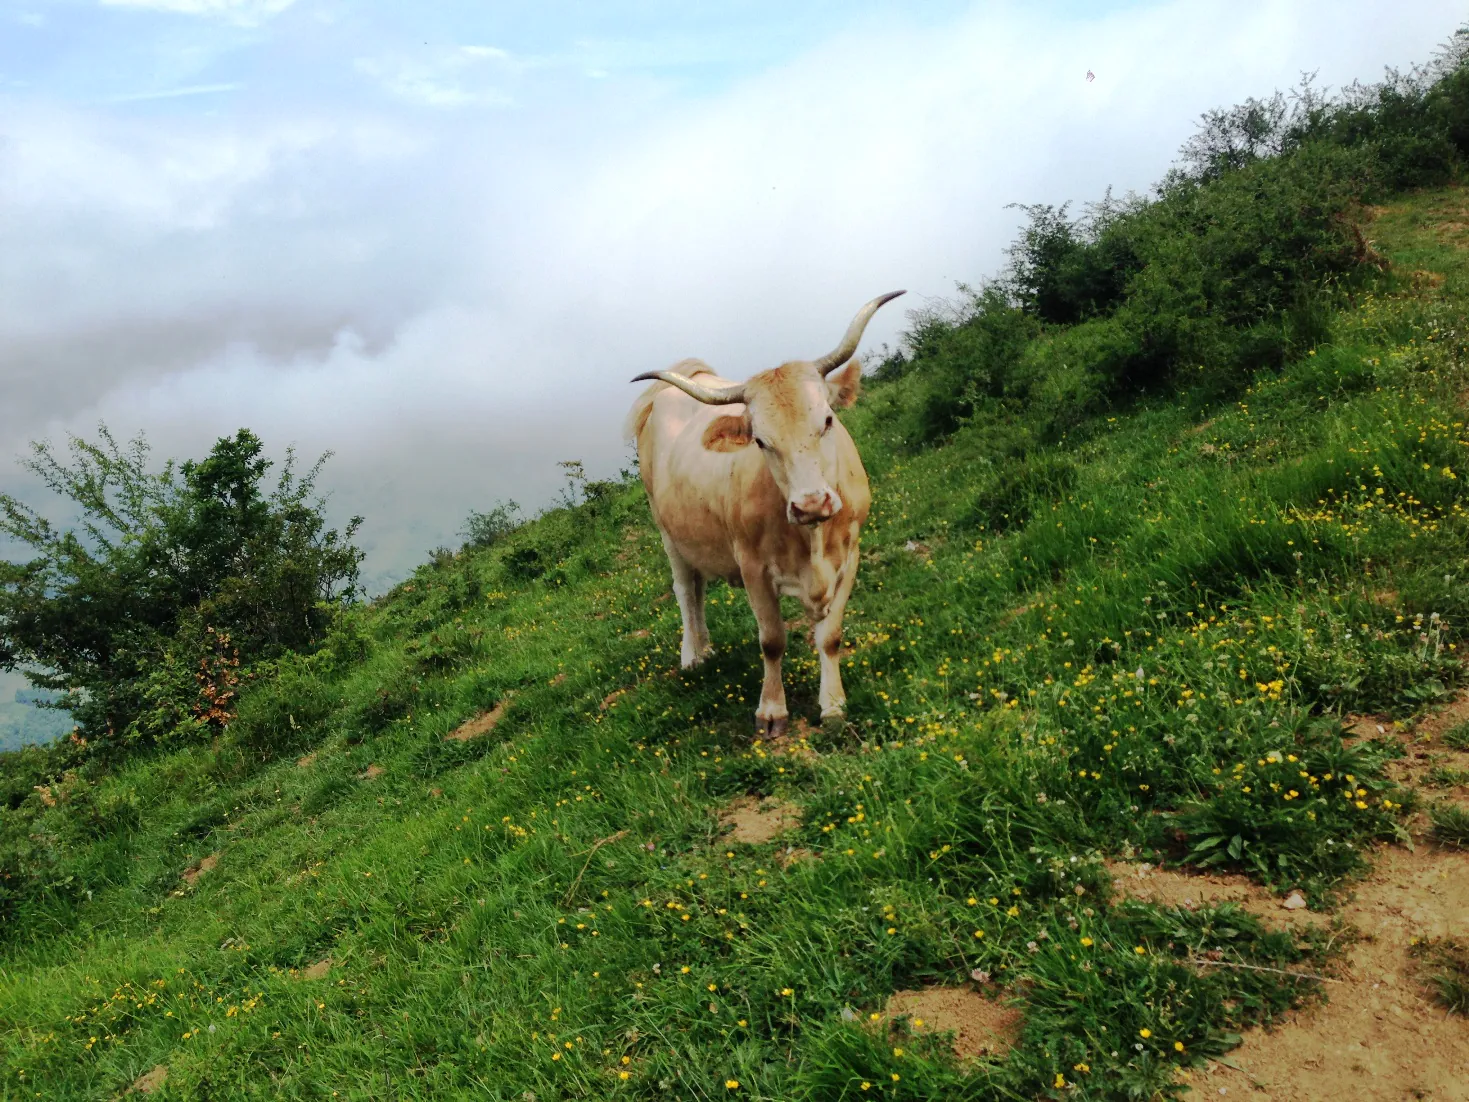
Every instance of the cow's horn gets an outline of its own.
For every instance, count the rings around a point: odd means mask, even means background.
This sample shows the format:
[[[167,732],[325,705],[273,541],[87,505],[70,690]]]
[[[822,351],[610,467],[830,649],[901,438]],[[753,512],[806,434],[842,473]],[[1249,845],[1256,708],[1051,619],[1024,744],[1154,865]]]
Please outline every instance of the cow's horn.
[[[812,362],[823,376],[846,363],[856,352],[858,344],[870,319],[880,307],[889,301],[905,293],[905,291],[899,290],[875,298],[862,307],[857,313],[838,347],[828,354]]]
[[[716,388],[706,387],[681,374],[670,371],[654,371],[644,373],[635,377],[630,381],[659,380],[676,387],[702,403],[716,405],[739,403],[744,401],[744,384],[737,384]]]

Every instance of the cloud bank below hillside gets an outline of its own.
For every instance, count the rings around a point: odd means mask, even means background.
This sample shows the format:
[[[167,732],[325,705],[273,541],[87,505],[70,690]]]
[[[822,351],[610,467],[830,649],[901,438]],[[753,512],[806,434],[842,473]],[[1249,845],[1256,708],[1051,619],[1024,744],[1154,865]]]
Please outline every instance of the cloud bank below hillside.
[[[349,40],[329,93],[284,102],[248,81],[188,80],[177,87],[219,88],[164,104],[228,101],[228,109],[161,110],[159,102],[82,104],[11,92],[0,125],[0,199],[13,216],[0,224],[0,345],[6,349],[7,404],[0,411],[0,455],[18,454],[28,438],[88,430],[100,417],[122,434],[145,428],[160,454],[199,454],[216,436],[248,424],[273,445],[337,452],[325,475],[338,514],[365,513],[370,574],[381,584],[452,536],[467,510],[507,496],[533,506],[553,494],[559,459],[582,458],[596,475],[613,473],[628,457],[619,433],[632,375],[695,354],[735,377],[830,347],[857,306],[881,291],[907,286],[916,305],[997,270],[1018,218],[1006,203],[1096,199],[1106,187],[1143,189],[1163,173],[1200,111],[1293,83],[1303,69],[1334,85],[1426,58],[1461,13],[1449,3],[1426,2],[1407,9],[1357,3],[1170,3],[1082,19],[1013,8],[975,11],[940,26],[919,26],[893,14],[855,21],[794,58],[696,96],[636,72],[542,63],[478,41],[436,48],[410,64]],[[306,17],[305,4],[146,0],[149,8],[280,26]],[[895,340],[903,316],[880,313],[868,344]],[[18,473],[4,472],[0,485],[28,489]]]

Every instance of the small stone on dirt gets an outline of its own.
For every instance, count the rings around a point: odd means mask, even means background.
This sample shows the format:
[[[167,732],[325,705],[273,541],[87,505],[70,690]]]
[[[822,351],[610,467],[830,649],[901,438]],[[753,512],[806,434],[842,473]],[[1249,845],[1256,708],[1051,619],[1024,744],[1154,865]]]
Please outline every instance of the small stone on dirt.
[[[1289,910],[1298,910],[1307,907],[1307,902],[1303,895],[1298,891],[1292,891],[1282,903],[1281,906]]]
[[[1113,878],[1113,887],[1121,896],[1164,907],[1180,907],[1190,911],[1228,903],[1235,904],[1270,925],[1296,927],[1317,924],[1318,918],[1305,909],[1304,896],[1299,906],[1284,905],[1267,889],[1241,875],[1159,868],[1147,863],[1108,861],[1105,866]]]

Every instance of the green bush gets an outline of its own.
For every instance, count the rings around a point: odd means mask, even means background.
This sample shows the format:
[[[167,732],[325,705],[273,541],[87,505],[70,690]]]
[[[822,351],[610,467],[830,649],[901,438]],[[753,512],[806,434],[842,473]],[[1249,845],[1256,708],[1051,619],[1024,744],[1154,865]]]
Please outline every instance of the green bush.
[[[259,671],[258,685],[242,695],[238,712],[229,727],[230,739],[256,757],[265,758],[292,753],[320,741],[326,734],[329,721],[341,705],[340,683],[323,675],[314,659],[291,655]]]
[[[36,443],[28,467],[49,490],[76,503],[82,516],[80,531],[59,531],[36,510],[7,495],[0,495],[0,533],[31,549],[34,557],[25,563],[0,563],[0,669],[25,668],[35,685],[66,692],[66,703],[89,744],[110,746],[205,736],[228,722],[239,667],[291,651],[310,649],[326,634],[338,609],[356,599],[360,551],[350,543],[361,518],[354,518],[343,533],[326,527],[323,501],[310,501],[323,459],[301,476],[289,450],[274,491],[263,486],[271,462],[262,457],[263,443],[246,429],[218,441],[205,459],[148,471],[148,447],[141,436],[122,447],[102,425],[96,443],[72,437],[68,464],[46,443]]]

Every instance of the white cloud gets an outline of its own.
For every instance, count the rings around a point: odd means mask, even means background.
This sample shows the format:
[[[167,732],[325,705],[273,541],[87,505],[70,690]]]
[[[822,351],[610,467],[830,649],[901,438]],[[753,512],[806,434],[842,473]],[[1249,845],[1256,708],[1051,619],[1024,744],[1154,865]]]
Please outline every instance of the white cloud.
[[[1373,0],[1178,0],[1069,24],[1032,8],[977,12],[940,28],[870,22],[782,66],[695,101],[622,75],[583,84],[585,65],[536,68],[494,47],[442,47],[419,57],[368,50],[358,69],[411,106],[452,107],[492,102],[512,69],[569,84],[517,87],[515,111],[391,111],[377,119],[298,107],[185,122],[6,107],[0,165],[0,336],[11,372],[0,420],[0,458],[18,451],[25,437],[109,420],[122,433],[146,426],[163,454],[198,454],[215,436],[247,423],[272,443],[339,452],[327,473],[338,509],[366,513],[373,571],[399,572],[451,534],[468,509],[507,496],[531,504],[549,499],[559,459],[584,458],[599,475],[616,470],[625,454],[619,432],[633,374],[697,354],[735,377],[830,347],[858,304],[903,285],[911,296],[877,315],[867,345],[894,338],[910,305],[995,271],[1019,217],[1005,203],[1097,198],[1106,186],[1145,188],[1163,173],[1200,111],[1293,83],[1303,68],[1334,84],[1423,58],[1459,19],[1457,0],[1390,8]]]
[[[202,95],[213,95],[240,91],[244,86],[238,83],[215,83],[192,85],[154,91],[121,94],[109,97],[110,102],[119,103],[137,102],[151,100],[181,98]]]
[[[244,25],[255,25],[283,12],[294,4],[296,0],[100,0],[103,6],[130,8],[193,16],[206,16],[220,18]]]
[[[485,62],[507,62],[511,60],[509,52],[495,47],[470,45],[432,51],[426,56],[391,55],[383,57],[359,57],[354,64],[358,72],[376,81],[392,95],[413,104],[436,109],[450,109],[468,107],[505,107],[513,101],[495,82],[496,76],[485,71]]]

